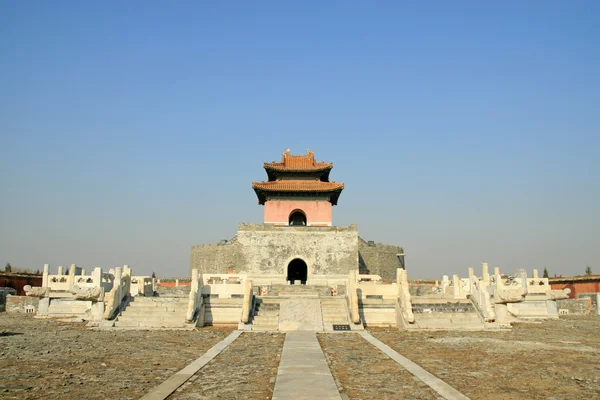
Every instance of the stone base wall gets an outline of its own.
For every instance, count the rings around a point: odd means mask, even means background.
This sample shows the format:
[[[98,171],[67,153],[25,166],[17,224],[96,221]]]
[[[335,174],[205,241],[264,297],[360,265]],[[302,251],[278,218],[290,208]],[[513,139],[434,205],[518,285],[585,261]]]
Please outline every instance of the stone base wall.
[[[26,296],[14,296],[10,295],[6,297],[6,311],[10,312],[37,313],[39,306],[39,298]]]
[[[404,257],[397,254],[403,254],[403,250],[401,246],[386,245],[379,243],[369,242],[365,241],[361,238],[359,238],[358,246],[360,267],[361,271],[366,271],[370,274],[380,275],[384,279],[396,279],[396,270],[399,268],[404,268]]]
[[[286,275],[289,263],[296,258],[300,258],[307,264],[309,277],[313,275],[345,274],[358,267],[358,231],[356,225],[341,227],[306,227],[240,224],[235,239],[214,245],[203,245],[193,246],[191,257],[191,269],[197,268],[203,273],[226,273],[228,269],[234,268],[237,273]]]

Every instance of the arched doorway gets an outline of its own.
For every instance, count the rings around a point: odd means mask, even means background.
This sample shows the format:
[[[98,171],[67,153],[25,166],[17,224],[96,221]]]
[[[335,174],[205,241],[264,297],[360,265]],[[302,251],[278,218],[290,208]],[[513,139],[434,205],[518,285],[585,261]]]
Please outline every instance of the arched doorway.
[[[308,270],[307,264],[301,259],[298,258],[294,259],[288,264],[286,281],[290,281],[290,284],[294,284],[294,281],[301,281],[301,284],[305,285],[307,280]]]
[[[289,225],[292,226],[306,226],[307,224],[307,219],[305,213],[300,210],[295,210],[290,214],[289,221]]]

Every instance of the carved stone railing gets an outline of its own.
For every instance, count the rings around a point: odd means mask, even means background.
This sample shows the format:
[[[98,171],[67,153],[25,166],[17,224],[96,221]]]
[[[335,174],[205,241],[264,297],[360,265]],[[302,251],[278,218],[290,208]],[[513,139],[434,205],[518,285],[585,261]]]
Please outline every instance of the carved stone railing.
[[[409,324],[413,324],[415,322],[415,318],[412,309],[412,305],[411,298],[407,276],[407,271],[398,267],[397,272],[397,300],[398,308],[397,312],[401,315],[396,315],[403,320],[399,322],[405,322]],[[401,325],[403,324],[398,324],[398,320],[396,325]]]
[[[105,302],[104,319],[114,319],[121,310],[123,299],[127,298],[130,291],[131,275],[131,271],[126,264],[122,269],[118,267],[114,269],[114,276],[113,287],[109,292],[105,294]]]
[[[359,308],[357,292],[357,270],[351,270],[349,273],[349,277],[347,297],[348,301],[351,320],[354,324],[359,324],[361,321],[359,312]]]
[[[469,289],[470,293],[470,299],[474,302],[481,313],[485,321],[490,322],[495,321],[496,315],[494,308],[494,304],[491,299],[491,294],[488,289],[490,285],[490,278],[488,270],[488,263],[482,263],[482,280],[475,276],[473,268],[469,268],[469,281],[470,285]]]
[[[189,296],[188,306],[186,314],[186,322],[193,322],[197,317],[200,311],[202,303],[202,294],[203,278],[200,274],[198,269],[193,269],[191,279],[191,286]]]
[[[247,279],[244,284],[244,294],[242,310],[242,317],[241,319],[244,324],[246,324],[250,321],[252,309],[253,300],[252,281]]]
[[[153,296],[154,289],[153,284],[153,278],[146,276],[132,276],[131,279],[130,296],[146,296],[150,297]]]

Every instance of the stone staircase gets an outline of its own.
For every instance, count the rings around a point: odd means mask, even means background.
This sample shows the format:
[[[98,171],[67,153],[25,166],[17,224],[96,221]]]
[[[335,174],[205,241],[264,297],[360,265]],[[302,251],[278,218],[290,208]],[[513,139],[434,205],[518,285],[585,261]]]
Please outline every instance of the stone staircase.
[[[330,295],[330,290],[328,286],[306,285],[272,285],[270,291],[268,295],[270,297],[289,298],[293,298],[297,297],[302,298],[318,298],[321,296],[325,296]]]
[[[349,316],[344,295],[333,297],[329,286],[323,285],[272,285],[267,296],[261,296],[255,291],[256,300],[251,329],[261,331],[284,330],[302,330],[333,331],[333,325],[350,325]]]
[[[183,297],[131,297],[127,305],[114,322],[114,327],[131,328],[143,327],[154,328],[179,328],[194,327],[187,324],[185,320],[188,303],[188,299]]]
[[[87,301],[77,300],[69,298],[57,298],[55,299],[51,299],[49,303],[47,316],[55,318],[76,318],[87,319],[92,306],[92,301]]]
[[[254,315],[251,329],[255,331],[277,331],[279,328],[279,309],[280,307],[279,300],[273,299],[257,299],[255,306]]]
[[[474,330],[481,330],[485,328],[485,324],[476,308],[469,299],[453,300],[424,297],[413,297],[412,302],[412,310],[415,317],[415,323],[410,327],[414,329],[431,329]]]
[[[320,298],[323,325],[324,331],[333,331],[333,325],[351,325],[349,321],[349,316],[347,308],[346,299],[343,297],[332,297],[328,298]]]

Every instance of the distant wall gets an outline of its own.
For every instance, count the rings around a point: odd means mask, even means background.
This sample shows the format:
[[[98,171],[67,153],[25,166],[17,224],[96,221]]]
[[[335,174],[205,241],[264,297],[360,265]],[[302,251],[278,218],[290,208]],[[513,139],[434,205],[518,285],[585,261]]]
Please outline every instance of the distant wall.
[[[205,245],[193,246],[191,257],[191,268],[197,268],[204,273],[226,273],[228,268],[234,267],[238,273],[245,272],[252,274],[276,274],[284,276],[287,274],[287,266],[295,257],[306,261],[309,275],[345,274],[358,267],[358,231],[356,225],[341,227],[312,227],[280,226],[249,224],[240,224],[235,239],[216,245]]]
[[[379,243],[375,243],[371,241],[368,242],[359,237],[358,247],[360,268],[361,272],[366,270],[370,274],[380,275],[382,278],[393,279],[396,277],[396,270],[403,267],[404,256],[398,256],[398,254],[403,254],[404,252],[401,246],[386,245]]]
[[[578,280],[574,279],[571,281],[567,280],[570,278],[563,278],[564,280],[559,282],[553,281],[557,278],[550,278],[550,284],[552,289],[561,290],[567,288],[571,290],[569,298],[573,299],[578,298],[579,293],[585,293],[600,292],[600,279],[596,278],[595,280],[590,279],[589,281]],[[577,279],[581,279],[578,276]]]
[[[17,295],[23,296],[25,293],[23,287],[27,285],[34,286],[42,286],[42,275],[34,275],[11,273],[0,273],[0,287],[7,287],[15,289],[17,291]]]

